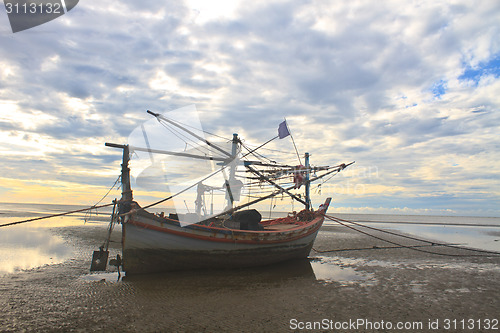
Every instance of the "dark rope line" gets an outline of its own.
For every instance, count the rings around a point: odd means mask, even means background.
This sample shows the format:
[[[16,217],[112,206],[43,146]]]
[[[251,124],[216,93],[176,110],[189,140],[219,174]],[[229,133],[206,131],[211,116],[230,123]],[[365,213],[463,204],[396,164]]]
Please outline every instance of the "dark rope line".
[[[327,179],[322,181],[322,183],[317,186],[327,183],[330,179],[331,179],[339,173],[335,173],[333,174],[328,178]]]
[[[444,243],[438,243],[410,236],[397,233],[382,229],[372,227],[368,226],[355,222],[329,216],[326,215],[327,218],[336,222],[341,221],[353,224],[362,227],[381,232],[401,237],[427,243],[432,243],[440,245],[447,247],[475,252],[485,253],[490,254],[496,255],[500,255],[500,253],[498,252],[483,250],[478,249],[466,248]]]
[[[155,206],[172,199],[177,196],[185,192],[198,185],[198,182],[187,187],[180,191],[165,198],[152,203],[143,207],[138,208],[137,212],[138,210],[143,211],[151,207]],[[226,164],[221,167],[221,169],[216,170],[201,180],[199,181],[202,182],[218,173],[223,171],[228,165]],[[125,213],[120,215],[120,216],[124,216],[129,215],[135,212],[136,211],[132,211]]]
[[[243,147],[249,152],[242,157],[246,157],[249,154],[251,154],[255,156],[255,157],[261,161],[263,161],[265,160],[271,163],[274,162],[274,161],[269,158],[266,157],[262,155],[255,150],[252,150],[248,147],[242,143],[241,142],[242,147]],[[258,149],[263,147],[259,147],[255,149]]]
[[[277,152],[284,154],[288,154],[295,155],[295,152],[282,151],[282,150],[268,148],[262,147],[258,149],[266,150],[270,151]],[[252,145],[250,145],[246,144],[246,146],[251,149],[252,149]],[[257,147],[259,146],[254,146]]]
[[[391,249],[406,248],[403,246],[371,246],[373,247],[357,248],[333,249],[334,250],[318,250],[315,248],[311,248],[317,253],[325,253],[334,252],[355,251],[368,250],[387,249]],[[432,243],[434,244],[419,245],[407,246],[410,248],[424,247],[443,246],[438,244]]]
[[[385,239],[368,233],[361,230],[355,228],[344,223],[329,217],[330,216],[325,216],[328,218],[333,221],[338,223],[343,226],[363,234],[376,239],[395,245],[401,248],[406,248],[421,252],[434,254],[445,255],[445,254],[429,251],[421,250],[423,249],[414,248],[410,246],[406,246],[402,244]],[[457,255],[453,255],[451,256],[455,256]]]
[[[113,189],[119,181],[121,179],[121,175],[119,176],[118,177],[115,182],[104,196],[96,203],[93,205],[95,206],[102,202],[109,194]]]
[[[477,227],[500,228],[500,225],[486,224],[461,223],[456,223],[434,222],[427,222],[407,221],[355,221],[357,222],[368,223],[373,224],[371,223],[390,224],[402,224],[421,225],[440,226],[444,226]]]
[[[0,225],[0,227],[2,227],[14,225],[31,222],[44,219],[50,218],[67,215],[71,214],[90,210],[95,209],[106,207],[113,205],[115,203],[111,203],[107,204],[98,206],[92,206],[88,208],[81,209],[62,213],[54,214],[51,215],[34,218],[21,221],[13,222]]]
[[[120,174],[114,183],[107,192],[99,201],[95,203],[92,207],[96,206],[104,200],[109,194],[121,179],[121,175]],[[87,223],[92,217],[92,208],[88,210],[87,210],[84,218],[84,222]],[[98,215],[97,211],[94,215]]]
[[[363,231],[346,224],[340,221],[356,224],[350,221],[339,219],[326,215],[325,217],[341,225],[358,232],[373,238],[392,244],[402,248],[405,248],[424,253],[444,256],[459,257],[483,257],[487,256],[478,254],[477,255],[471,254],[467,255],[455,254],[450,254],[428,251],[418,248],[411,246],[404,245],[399,243],[388,240]],[[432,244],[433,243],[442,246],[456,248],[464,250],[474,250],[469,248],[457,247],[447,244],[435,243],[430,241],[419,239],[412,237],[394,233],[385,230],[369,227],[368,228],[378,231],[389,233],[398,236]],[[484,252],[496,255],[500,255],[500,253],[493,252],[487,251],[478,251],[480,252]],[[365,227],[367,226],[359,225]]]
[[[219,135],[209,132],[205,130],[196,128],[197,127],[191,126],[189,125],[179,121],[172,118],[167,117],[164,115],[162,116],[172,121],[182,125],[183,126],[191,128],[199,132],[201,132],[220,138],[229,141],[233,140],[231,139],[229,139]]]
[[[208,155],[214,153],[216,151],[212,151],[206,147],[204,147],[200,145],[194,140],[190,138],[186,135],[172,127],[160,121],[160,124],[168,130],[178,138],[186,144],[186,146],[190,146],[194,149],[205,155]],[[207,150],[205,151],[201,150],[203,149]]]
[[[335,222],[339,223],[341,223],[337,221],[341,221],[353,224],[358,226],[363,227],[377,231],[378,231],[409,239],[423,242],[428,243],[433,243],[441,245],[446,245],[443,243],[438,243],[422,239],[407,235],[405,235],[397,233],[382,229],[366,226],[355,222],[342,219],[326,215],[327,218]]]
[[[149,110],[147,110],[148,113],[154,116],[159,120],[157,121],[163,120],[179,128],[183,131],[187,133],[201,141],[205,143],[212,148],[213,148],[226,155],[227,156],[232,158],[231,154],[221,148],[217,145],[213,143],[212,143],[205,138],[198,135],[194,133],[188,129],[169,119],[165,117],[160,114],[155,113]]]

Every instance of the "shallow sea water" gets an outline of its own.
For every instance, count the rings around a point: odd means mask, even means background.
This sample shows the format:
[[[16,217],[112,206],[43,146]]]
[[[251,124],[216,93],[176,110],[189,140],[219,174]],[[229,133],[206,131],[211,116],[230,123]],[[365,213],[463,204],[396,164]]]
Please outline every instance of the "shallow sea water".
[[[13,273],[17,271],[30,269],[41,266],[60,263],[68,259],[71,255],[73,251],[72,247],[65,242],[63,238],[51,232],[48,227],[34,227],[26,225],[18,225],[4,228],[0,232],[0,276],[9,273]]]
[[[450,216],[426,216],[404,215],[383,215],[373,214],[369,215],[359,214],[354,215],[340,214],[335,216],[371,227],[384,229],[396,232],[404,233],[415,237],[438,242],[444,242],[489,251],[500,252],[500,218],[496,217],[472,217]],[[334,226],[339,225],[335,222],[326,220],[324,225]],[[369,229],[350,224],[353,227],[365,231],[370,231]]]
[[[74,227],[78,228],[95,229],[97,233],[101,232],[101,238],[95,240],[95,249],[89,249],[90,253],[99,246],[106,236],[107,218],[111,212],[105,210],[90,216],[84,213],[55,218],[6,227],[0,229],[0,276],[7,274],[42,266],[57,264],[76,256],[78,250],[68,242],[57,232],[58,228]],[[500,218],[476,217],[380,215],[353,215],[339,214],[341,218],[359,223],[371,227],[384,229],[438,242],[445,242],[483,250],[500,252]],[[69,210],[82,208],[77,206],[59,205],[5,204],[0,203],[0,224],[12,222],[50,214],[55,214]],[[311,269],[319,280],[345,282],[363,280],[347,267],[342,268],[342,263],[335,262],[325,257],[314,257],[310,264]],[[337,237],[321,230],[317,238]],[[325,220],[325,226],[337,226],[341,228],[345,228],[332,221]],[[350,225],[358,229],[369,232],[370,230],[354,225]],[[110,259],[116,254],[112,253]],[[95,278],[89,275],[89,279]]]
[[[73,257],[77,251],[75,247],[64,239],[57,231],[70,227],[88,227],[92,228],[99,227],[105,230],[107,224],[101,222],[99,223],[92,222],[87,224],[85,222],[85,215],[71,216],[57,217],[45,220],[35,221],[28,223],[4,227],[0,229],[0,276],[18,271],[27,270],[46,265],[52,265],[61,263]],[[42,213],[20,212],[0,212],[0,224],[3,224],[32,218],[46,214],[51,214],[55,213],[46,211]]]

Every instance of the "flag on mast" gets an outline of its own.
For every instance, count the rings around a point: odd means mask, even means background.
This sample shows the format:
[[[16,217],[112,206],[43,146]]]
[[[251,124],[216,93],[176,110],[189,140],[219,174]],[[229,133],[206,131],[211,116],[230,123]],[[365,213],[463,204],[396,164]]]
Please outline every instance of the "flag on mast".
[[[279,124],[278,133],[279,139],[282,139],[290,135],[289,129],[288,129],[287,125],[286,120]]]

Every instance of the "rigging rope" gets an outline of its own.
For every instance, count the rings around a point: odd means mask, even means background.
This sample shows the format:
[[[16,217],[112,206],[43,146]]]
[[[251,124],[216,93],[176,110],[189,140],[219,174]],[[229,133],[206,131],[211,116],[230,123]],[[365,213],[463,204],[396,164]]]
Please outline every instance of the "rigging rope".
[[[121,175],[120,175],[108,191],[98,202],[93,205],[96,206],[106,198],[116,185],[120,180],[121,179]]]
[[[103,197],[97,202],[91,207],[93,207],[97,206],[100,203],[106,198],[116,185],[120,180],[121,179],[121,175],[120,174],[114,183]],[[86,212],[85,218],[84,216],[84,221],[87,222],[91,219],[92,212],[92,208]]]
[[[210,154],[217,153],[216,151],[212,151],[207,148],[200,145],[196,143],[196,141],[190,138],[186,135],[172,127],[159,120],[160,124],[165,128],[168,130],[175,136],[186,144],[186,147],[189,146],[205,155]],[[203,149],[207,150],[205,151],[201,150]],[[189,142],[194,142],[192,143]]]
[[[210,142],[205,138],[201,137],[198,135],[178,124],[176,122],[169,119],[159,114],[153,112],[149,110],[146,111],[158,119],[158,121],[161,119],[167,122],[168,122],[184,131],[201,141],[204,142],[211,147],[228,156],[231,157],[231,154],[226,151],[218,146]]]
[[[249,154],[251,154],[255,156],[259,161],[263,161],[265,160],[269,162],[270,163],[276,163],[276,162],[256,152],[256,149],[252,150],[248,147],[245,144],[241,143],[242,147],[244,147],[248,152],[247,154],[242,157],[246,157]],[[260,148],[262,147],[257,147]]]
[[[223,171],[229,165],[225,165],[221,167],[221,169],[216,170],[204,178],[202,179],[197,183],[195,183],[172,195],[143,207],[140,207],[139,210],[144,210],[148,208],[152,207],[167,201],[189,190],[195,186],[216,174]],[[129,212],[127,213],[120,215],[122,216],[127,215],[131,213]]]
[[[202,129],[199,129],[195,127],[173,119],[164,115],[161,115],[165,118],[169,120],[177,123],[182,125],[183,126],[191,128],[200,132],[201,132],[220,138],[224,140],[231,141],[231,139],[206,131]]]
[[[258,149],[265,150],[281,153],[279,154],[284,154],[295,155],[295,152],[284,151],[276,149],[262,147]],[[246,144],[247,147],[251,149],[252,147],[252,145],[250,145]],[[254,146],[257,147],[259,146]]]

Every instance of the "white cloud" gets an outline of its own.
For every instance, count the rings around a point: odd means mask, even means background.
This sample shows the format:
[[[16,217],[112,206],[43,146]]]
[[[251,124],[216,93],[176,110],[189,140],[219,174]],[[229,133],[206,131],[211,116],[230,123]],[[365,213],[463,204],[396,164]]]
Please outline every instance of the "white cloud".
[[[498,201],[498,166],[500,83],[498,71],[469,82],[460,78],[467,68],[477,69],[482,64],[500,55],[500,5],[494,1],[471,2],[467,1],[372,2],[359,0],[346,2],[316,0],[306,1],[226,1],[206,2],[191,0],[184,3],[176,1],[156,1],[108,3],[82,2],[63,18],[22,33],[1,35],[0,104],[0,129],[5,140],[17,140],[19,145],[3,145],[2,150],[12,156],[25,154],[34,139],[49,147],[63,146],[62,142],[71,142],[75,153],[88,154],[84,147],[76,144],[78,140],[97,145],[109,139],[123,140],[141,120],[146,109],[165,111],[196,103],[206,129],[228,136],[235,130],[252,142],[266,141],[274,134],[278,124],[286,115],[300,151],[311,150],[314,162],[323,163],[355,160],[360,163],[379,167],[380,176],[367,182],[371,194],[355,197],[359,202],[348,201],[352,206],[397,207],[419,210],[427,194],[446,192],[439,200],[435,197],[426,203],[438,210],[462,205],[466,209],[491,211],[493,197]],[[393,188],[377,203],[374,192],[384,195],[384,185]],[[71,175],[66,158],[59,166]],[[100,147],[97,154],[106,154]]]
[[[220,0],[212,1],[208,2],[203,0],[187,0],[186,5],[192,12],[193,17],[195,22],[202,25],[208,22],[220,20],[225,20],[234,19],[236,14],[237,9],[244,1],[224,0]]]

